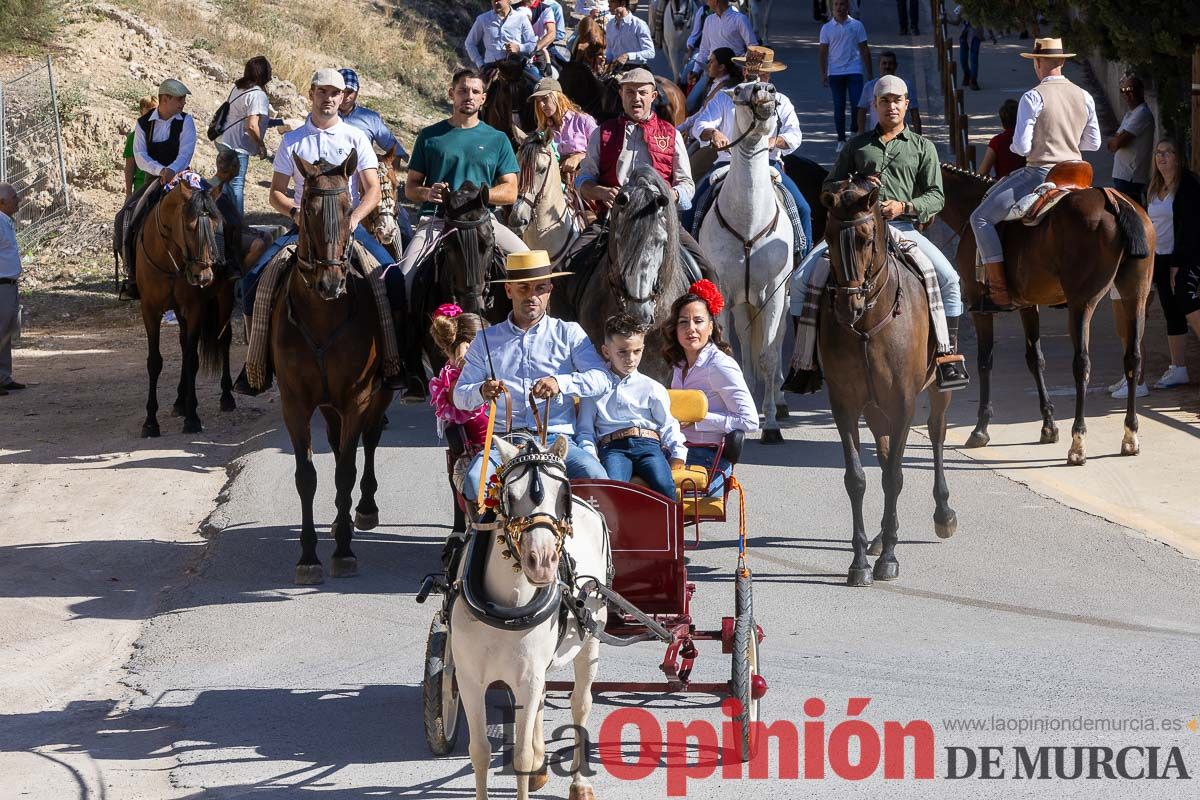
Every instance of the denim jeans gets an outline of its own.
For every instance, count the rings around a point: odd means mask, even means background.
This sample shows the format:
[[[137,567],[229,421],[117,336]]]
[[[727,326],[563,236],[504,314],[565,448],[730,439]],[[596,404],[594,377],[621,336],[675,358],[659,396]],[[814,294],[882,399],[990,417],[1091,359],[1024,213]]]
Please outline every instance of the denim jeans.
[[[700,466],[706,469],[711,469],[716,459],[717,446],[707,446],[689,445],[687,458],[685,463],[689,466]],[[719,463],[718,468],[710,481],[706,493],[709,497],[723,494],[726,481],[732,473],[733,467],[732,463],[722,456]]]
[[[796,203],[804,234],[807,251],[813,247],[812,230],[812,212],[808,202],[792,179],[788,177],[781,161],[772,161],[770,165],[777,170],[784,188]],[[681,218],[684,228],[695,237],[699,232],[694,229],[696,215],[704,206],[711,188],[711,172],[702,178],[696,188],[693,202],[690,208],[681,211]]]
[[[862,73],[856,73],[845,75],[830,75],[828,79],[833,98],[834,108],[834,119],[837,136],[839,141],[846,141],[846,132],[845,113],[848,94],[850,99],[851,112],[851,133],[858,133],[857,113],[853,113],[862,94],[864,82],[864,77]]]
[[[675,499],[675,486],[669,463],[658,440],[644,437],[630,437],[599,446],[600,462],[611,480],[628,481],[635,475],[646,481],[650,488],[671,499]]]
[[[594,479],[604,479],[609,476],[598,460],[568,437],[568,448],[565,459],[568,478],[573,479],[589,478]],[[478,487],[483,461],[482,451],[472,461],[467,471],[463,484],[463,496],[471,504],[477,500]],[[493,446],[488,459],[488,477],[492,474],[499,465],[499,454]],[[547,441],[552,445],[561,434],[551,434]]]
[[[244,216],[244,194],[245,180],[248,169],[250,154],[217,142],[216,146],[219,152],[229,151],[235,154],[238,160],[239,168],[237,175],[230,180],[227,185],[233,201],[240,215]]]
[[[247,316],[253,315],[257,287],[262,273],[266,266],[282,248],[298,240],[298,230],[294,225],[288,232],[276,238],[260,257],[258,261],[246,272],[242,279],[243,313]],[[363,226],[359,224],[353,232],[354,238],[361,244],[383,265],[391,264],[394,260],[390,253],[379,244]]]
[[[970,36],[960,37],[960,62],[964,76],[964,83],[978,80],[979,71],[979,54],[982,41],[978,34],[973,32]]]
[[[1002,262],[1004,258],[1002,242],[996,227],[1010,211],[1012,205],[1043,183],[1050,170],[1050,166],[1034,166],[1030,165],[1016,170],[998,181],[971,215],[970,222],[975,234],[981,264]]]

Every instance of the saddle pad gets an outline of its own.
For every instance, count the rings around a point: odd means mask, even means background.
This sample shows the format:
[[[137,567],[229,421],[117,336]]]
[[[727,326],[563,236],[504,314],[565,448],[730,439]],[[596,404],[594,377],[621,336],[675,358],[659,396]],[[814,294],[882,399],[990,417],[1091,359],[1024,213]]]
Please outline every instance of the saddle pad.
[[[1027,226],[1037,226],[1048,212],[1052,209],[1063,199],[1074,190],[1053,188],[1037,200],[1033,204],[1022,218],[1022,222]]]

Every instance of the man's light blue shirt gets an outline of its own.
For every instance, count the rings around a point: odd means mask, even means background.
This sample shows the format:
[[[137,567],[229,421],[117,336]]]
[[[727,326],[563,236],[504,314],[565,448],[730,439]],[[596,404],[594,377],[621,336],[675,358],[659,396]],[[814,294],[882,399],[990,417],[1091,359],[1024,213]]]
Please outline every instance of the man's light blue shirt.
[[[631,13],[622,18],[613,17],[606,26],[606,59],[611,63],[622,55],[627,55],[627,63],[647,63],[655,57],[655,49],[647,23]]]
[[[468,34],[465,44],[467,54],[477,68],[492,63],[506,59],[509,54],[504,46],[513,41],[520,46],[520,52],[529,55],[533,53],[536,42],[528,14],[511,12],[502,20],[495,11],[488,11],[477,17]]]
[[[407,152],[392,133],[380,115],[376,112],[361,105],[356,104],[354,109],[347,115],[341,115],[344,121],[364,132],[379,149],[386,152],[396,145],[395,156],[408,160]]]
[[[21,272],[21,263],[13,220],[5,212],[0,212],[0,278],[18,278]]]
[[[685,460],[687,456],[687,447],[678,422],[670,413],[670,398],[663,384],[635,371],[622,378],[613,374],[614,386],[599,397],[584,399],[579,405],[578,442],[585,451],[597,456],[597,442],[601,437],[633,427],[652,430],[659,434],[662,447],[674,458]]]
[[[479,333],[469,349],[453,395],[454,404],[460,409],[473,409],[485,402],[480,391],[483,383],[494,376],[505,384],[511,395],[513,428],[536,429],[536,421],[528,404],[528,395],[535,381],[545,377],[555,377],[561,393],[550,401],[550,432],[573,435],[575,428],[575,407],[573,398],[595,397],[607,391],[612,383],[612,375],[582,328],[576,323],[545,316],[526,332],[516,327],[510,318]],[[505,419],[503,405],[505,401],[502,397],[498,402],[496,432],[502,434]]]

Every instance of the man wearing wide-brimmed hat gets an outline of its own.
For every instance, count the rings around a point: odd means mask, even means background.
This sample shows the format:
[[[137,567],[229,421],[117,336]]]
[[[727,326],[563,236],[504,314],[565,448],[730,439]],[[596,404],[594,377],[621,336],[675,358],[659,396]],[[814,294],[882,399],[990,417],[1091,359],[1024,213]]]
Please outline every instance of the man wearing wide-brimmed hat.
[[[508,389],[512,413],[512,430],[505,429],[503,417],[497,419],[496,434],[532,436],[538,427],[534,409],[529,404],[530,395],[537,399],[540,413],[543,401],[549,400],[548,428],[549,438],[566,437],[569,443],[565,460],[569,478],[607,478],[599,461],[575,443],[575,398],[598,397],[611,387],[611,375],[580,324],[561,320],[546,315],[555,278],[571,274],[555,271],[545,250],[509,254],[506,263],[506,279],[500,280],[514,308],[506,320],[480,332],[470,346],[453,394],[454,405],[462,409],[474,409],[500,395],[502,387]],[[468,499],[474,501],[484,454],[480,454],[470,465],[462,487]],[[496,453],[491,453],[491,470],[498,464]]]
[[[1061,38],[1043,38],[1035,40],[1033,51],[1020,55],[1031,60],[1040,83],[1022,96],[1018,106],[1017,119],[1011,151],[1026,158],[1028,165],[1011,173],[996,184],[972,215],[971,222],[977,242],[980,269],[986,280],[986,288],[974,312],[993,313],[1011,310],[1013,306],[1007,290],[1002,243],[995,226],[1008,214],[1013,204],[1044,182],[1051,168],[1060,162],[1082,159],[1081,151],[1098,151],[1101,141],[1094,100],[1090,94],[1070,81],[1062,73],[1066,59],[1076,55],[1065,51]]]

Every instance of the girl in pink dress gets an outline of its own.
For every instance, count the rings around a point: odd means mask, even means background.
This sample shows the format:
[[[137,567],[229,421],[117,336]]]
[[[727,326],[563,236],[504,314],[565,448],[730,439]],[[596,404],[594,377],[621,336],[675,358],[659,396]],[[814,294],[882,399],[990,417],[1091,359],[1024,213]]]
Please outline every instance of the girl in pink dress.
[[[453,388],[461,372],[467,350],[482,327],[482,320],[477,314],[463,312],[457,305],[445,304],[437,309],[432,319],[431,337],[448,360],[438,375],[431,380],[429,386],[429,398],[437,419],[439,436],[444,436],[447,425],[458,425],[462,428],[468,445],[481,447],[486,434],[487,418],[487,405],[482,405],[470,411],[464,411],[453,405]]]

